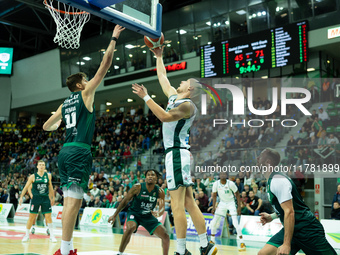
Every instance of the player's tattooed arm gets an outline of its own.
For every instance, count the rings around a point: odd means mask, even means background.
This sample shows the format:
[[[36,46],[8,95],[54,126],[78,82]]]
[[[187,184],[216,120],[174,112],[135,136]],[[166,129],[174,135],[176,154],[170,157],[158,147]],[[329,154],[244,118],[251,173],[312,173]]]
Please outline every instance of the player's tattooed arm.
[[[119,214],[126,206],[134,197],[134,196],[138,195],[141,189],[141,185],[139,184],[140,183],[136,184],[132,187],[124,198],[119,205],[115,212],[108,220],[108,222],[114,224],[115,220],[115,219]]]
[[[157,218],[163,215],[163,214],[165,210],[165,194],[164,190],[160,188],[159,191],[159,197],[158,201],[159,207],[158,213],[157,211],[153,211],[152,214]]]

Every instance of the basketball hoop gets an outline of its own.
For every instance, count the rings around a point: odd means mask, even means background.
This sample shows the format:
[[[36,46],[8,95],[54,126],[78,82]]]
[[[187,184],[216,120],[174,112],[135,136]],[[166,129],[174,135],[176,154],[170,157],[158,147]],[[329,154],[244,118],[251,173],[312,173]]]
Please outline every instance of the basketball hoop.
[[[53,0],[44,0],[44,5],[49,11],[57,25],[56,31],[57,30],[56,34],[54,38],[54,42],[60,46],[67,49],[71,48],[76,50],[81,45],[79,44],[81,32],[85,23],[89,21],[90,17],[90,13],[83,11],[71,6],[65,4],[58,1],[58,5],[57,8],[53,7]]]

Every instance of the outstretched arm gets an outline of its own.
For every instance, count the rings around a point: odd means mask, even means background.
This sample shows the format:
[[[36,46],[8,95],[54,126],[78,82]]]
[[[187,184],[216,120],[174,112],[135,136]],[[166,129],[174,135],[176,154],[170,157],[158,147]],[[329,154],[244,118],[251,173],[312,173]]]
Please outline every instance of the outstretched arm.
[[[161,122],[170,122],[179,120],[185,118],[190,118],[191,114],[192,111],[193,113],[192,105],[188,102],[183,103],[167,112],[158,105],[155,101],[150,98],[146,101],[146,103],[151,110]],[[142,85],[134,84],[132,85],[133,89],[133,93],[137,94],[140,98],[144,98],[147,94],[147,89]]]
[[[94,93],[97,88],[98,87],[105,76],[112,63],[116,42],[115,40],[111,40],[111,41],[104,55],[101,63],[95,75],[88,83],[84,91],[84,96],[86,97],[90,95],[94,95]],[[119,38],[120,34],[125,28],[119,25],[116,25],[112,34],[112,37]]]
[[[54,114],[45,122],[43,126],[43,130],[48,131],[53,131],[57,130],[60,125],[62,119],[62,115],[61,108],[62,110],[62,105],[60,105],[55,114]]]
[[[157,71],[157,75],[161,86],[164,93],[167,97],[170,97],[172,95],[177,94],[177,92],[175,88],[171,86],[171,85],[167,77],[166,71],[163,60],[162,53],[163,55],[164,46],[153,49],[150,49],[150,51],[152,51],[156,57],[157,59],[156,63]]]

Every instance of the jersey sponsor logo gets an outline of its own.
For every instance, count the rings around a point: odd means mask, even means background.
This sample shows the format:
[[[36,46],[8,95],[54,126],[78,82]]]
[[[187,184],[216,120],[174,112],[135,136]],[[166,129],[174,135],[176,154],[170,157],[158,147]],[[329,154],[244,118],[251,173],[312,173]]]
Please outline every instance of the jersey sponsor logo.
[[[95,211],[92,216],[92,223],[98,223],[100,220],[102,216],[102,211],[99,209]]]
[[[134,219],[135,218],[134,215],[130,215],[130,219]]]

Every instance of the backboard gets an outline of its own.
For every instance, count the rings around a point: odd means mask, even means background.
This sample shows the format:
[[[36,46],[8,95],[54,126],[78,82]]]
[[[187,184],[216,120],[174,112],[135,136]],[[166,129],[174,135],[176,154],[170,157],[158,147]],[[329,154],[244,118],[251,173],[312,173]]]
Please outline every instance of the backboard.
[[[123,26],[130,30],[134,31],[143,35],[146,35],[152,38],[157,38],[161,36],[162,12],[162,7],[158,0],[58,0],[58,1],[85,11],[116,24]]]

